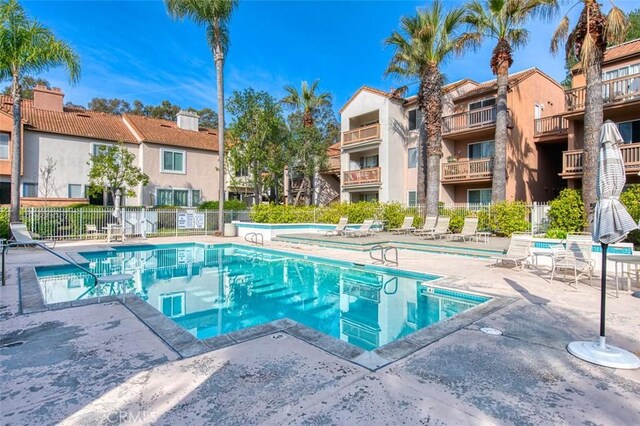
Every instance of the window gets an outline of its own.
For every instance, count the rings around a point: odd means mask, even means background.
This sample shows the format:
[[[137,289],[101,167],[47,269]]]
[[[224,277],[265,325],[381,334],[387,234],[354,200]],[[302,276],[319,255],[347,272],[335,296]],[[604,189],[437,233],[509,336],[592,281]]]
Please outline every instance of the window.
[[[471,160],[487,158],[491,158],[494,154],[494,141],[483,141],[485,142],[473,143],[468,145],[468,158]]]
[[[156,189],[156,205],[161,206],[175,206],[186,207],[199,205],[201,201],[201,190],[176,189]]]
[[[418,111],[417,109],[413,109],[408,112],[408,130],[413,130],[417,129],[417,121]]]
[[[602,78],[604,82],[610,80],[640,73],[640,63],[630,65],[626,66],[616,69],[607,71],[602,73]]]
[[[185,315],[185,292],[177,293],[170,294],[160,295],[160,307],[163,314],[168,317],[177,317]]]
[[[362,169],[369,168],[378,167],[378,155],[372,155],[374,156],[369,156],[361,157],[360,160],[360,168]]]
[[[192,206],[197,206],[201,204],[201,191],[199,190],[192,190],[191,193],[192,200],[191,203]]]
[[[235,174],[236,177],[247,177],[248,175],[248,171],[247,167],[240,167],[236,169]]]
[[[470,204],[489,204],[491,201],[491,189],[475,189],[471,190],[468,190],[467,195],[467,202]]]
[[[363,193],[359,194],[359,201],[364,202],[370,202],[377,201],[378,199],[378,194],[379,193],[376,192],[372,193]]]
[[[0,159],[8,159],[9,157],[9,134],[7,133],[0,133]]]
[[[109,145],[103,144],[94,143],[93,145],[93,149],[92,151],[94,156],[98,155],[102,152],[109,148]]]
[[[633,143],[640,142],[640,120],[633,120],[635,121],[630,121],[618,123],[618,127],[624,143]]]
[[[38,195],[38,188],[36,183],[23,183],[23,197],[37,197]]]
[[[10,182],[0,182],[0,204],[9,204],[10,202],[10,192],[11,194]]]
[[[82,190],[82,185],[80,184],[69,184],[68,187],[68,197],[71,198],[82,198],[83,191]]]
[[[417,205],[417,192],[415,191],[408,191],[408,205],[409,207],[413,207]]]
[[[492,106],[496,104],[496,98],[491,98],[480,101],[474,102],[469,104],[469,108],[468,123],[472,126],[477,124],[478,125],[489,123],[495,121],[495,108],[488,110],[483,110],[474,112],[472,111],[478,110]]]
[[[494,98],[488,98],[490,99],[485,99],[481,101],[473,102],[469,104],[469,110],[472,111],[478,109],[487,107],[492,106],[496,104],[496,99]]]
[[[418,153],[417,148],[410,148],[408,151],[408,168],[413,168],[417,167],[418,157]]]
[[[185,166],[184,162],[185,158],[185,152],[181,151],[161,150],[162,156],[161,155],[162,160],[161,169],[163,172],[184,173],[185,171]]]

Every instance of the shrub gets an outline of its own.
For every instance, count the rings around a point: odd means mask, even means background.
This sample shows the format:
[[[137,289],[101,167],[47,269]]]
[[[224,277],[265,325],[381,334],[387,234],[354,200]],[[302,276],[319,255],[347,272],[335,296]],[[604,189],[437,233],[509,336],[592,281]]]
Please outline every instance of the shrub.
[[[550,209],[548,214],[550,221],[550,229],[560,230],[566,233],[578,232],[582,232],[587,225],[587,218],[583,202],[579,191],[571,189],[564,189],[557,198],[550,202]]]
[[[565,239],[567,235],[567,232],[563,230],[555,228],[552,228],[548,229],[545,235],[546,238],[557,239]]]
[[[527,219],[529,212],[525,203],[521,201],[505,201],[492,205],[489,213],[488,222],[489,227],[493,232],[507,236],[511,236],[515,232],[527,232],[530,228],[530,224]]]
[[[223,206],[225,210],[246,210],[247,208],[246,204],[242,201],[233,199],[234,200],[228,200],[224,201],[224,205]],[[203,203],[197,208],[203,210],[217,210],[219,207],[219,201],[208,201]]]
[[[640,221],[640,184],[633,184],[628,186],[626,190],[620,195],[620,200],[625,206],[632,217],[636,222]],[[640,246],[640,231],[636,230],[631,232],[628,236],[627,239],[637,247]]]
[[[7,208],[0,208],[0,238],[5,238],[6,240],[9,236],[9,209]]]

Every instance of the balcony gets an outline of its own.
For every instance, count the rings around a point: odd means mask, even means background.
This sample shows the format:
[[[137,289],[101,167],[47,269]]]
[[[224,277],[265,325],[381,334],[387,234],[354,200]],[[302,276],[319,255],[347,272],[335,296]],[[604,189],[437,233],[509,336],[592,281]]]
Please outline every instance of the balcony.
[[[342,146],[350,146],[366,142],[380,140],[380,127],[379,123],[371,125],[362,127],[356,129],[343,132],[342,142]]]
[[[328,158],[326,170],[325,168],[324,172],[327,173],[337,173],[339,174],[341,167],[341,161],[340,156],[334,156]]]
[[[489,181],[492,179],[493,167],[493,158],[486,158],[484,159],[459,161],[444,163],[442,164],[441,177],[442,183],[459,183]]]
[[[580,177],[583,172],[583,150],[572,150],[563,152],[563,163],[561,176],[566,177]],[[625,167],[625,170],[627,174],[637,173],[640,169],[640,143],[634,143],[621,145],[620,148]]]
[[[443,134],[468,131],[490,126],[494,125],[496,120],[496,105],[458,113],[443,117]]]
[[[560,115],[556,115],[554,116],[536,119],[534,121],[534,137],[539,137],[555,135],[560,135],[568,133],[568,121]]]
[[[640,75],[623,77],[607,81],[602,83],[602,91],[603,101],[605,106],[613,104],[635,101],[640,101]],[[566,89],[565,94],[567,111],[575,111],[584,109],[586,104],[586,86],[567,90]]]
[[[343,172],[342,185],[346,187],[349,186],[354,186],[375,185],[380,184],[380,167],[375,167],[371,168],[368,168]]]

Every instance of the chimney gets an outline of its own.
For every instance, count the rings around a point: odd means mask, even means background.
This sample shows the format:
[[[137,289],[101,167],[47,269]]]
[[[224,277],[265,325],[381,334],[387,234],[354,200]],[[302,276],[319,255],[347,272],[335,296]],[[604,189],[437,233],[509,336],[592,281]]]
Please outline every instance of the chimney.
[[[199,131],[199,117],[196,113],[184,110],[180,110],[177,114],[177,126],[181,129],[195,131]]]
[[[60,88],[56,88],[48,89],[44,86],[40,85],[36,85],[33,89],[33,102],[34,108],[44,110],[63,112],[63,104],[64,94]]]

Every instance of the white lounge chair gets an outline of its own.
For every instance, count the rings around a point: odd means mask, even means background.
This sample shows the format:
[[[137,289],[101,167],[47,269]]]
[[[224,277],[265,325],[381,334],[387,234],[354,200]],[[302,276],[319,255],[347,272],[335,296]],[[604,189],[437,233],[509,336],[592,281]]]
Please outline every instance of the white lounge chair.
[[[372,219],[366,219],[358,229],[345,229],[344,235],[348,237],[362,237],[371,236],[375,233],[372,227],[374,220]]]
[[[336,236],[343,235],[348,223],[348,218],[346,217],[341,217],[335,229],[327,231],[325,231],[325,236]]]
[[[417,229],[413,231],[413,235],[420,236],[429,233],[434,233],[438,218],[437,216],[426,216],[423,226],[421,229]]]
[[[12,236],[9,242],[16,245],[33,246],[43,246],[53,249],[55,246],[55,241],[49,240],[44,240],[34,239],[32,235],[28,230],[26,224],[19,222],[10,222],[10,229]]]
[[[452,232],[449,231],[450,217],[444,216],[440,216],[437,221],[435,228],[430,232],[425,232],[421,233],[420,237],[424,239],[432,238],[435,239],[444,237]]]
[[[592,247],[593,243],[590,234],[568,234],[565,243],[565,248],[557,248],[553,250],[552,261],[552,266],[550,282],[552,284],[557,272],[564,271],[565,279],[567,271],[573,271],[574,280],[576,289],[578,286],[578,281],[580,277],[588,277],[590,286],[594,269],[594,261],[592,258]]]
[[[403,224],[398,228],[390,229],[389,232],[393,234],[406,234],[411,232],[415,230],[415,227],[412,226],[414,218],[413,216],[406,216],[404,219]]]
[[[468,238],[470,242],[476,236],[478,224],[478,218],[474,217],[465,218],[462,230],[458,233],[454,233],[447,235],[447,239],[452,240],[461,239],[465,242]]]
[[[505,263],[514,263],[515,267],[522,269],[522,267],[530,255],[530,249],[532,242],[532,236],[529,234],[520,234],[514,233],[511,238],[509,247],[503,255],[492,256],[490,260],[494,261],[493,265],[495,266],[498,262]]]

